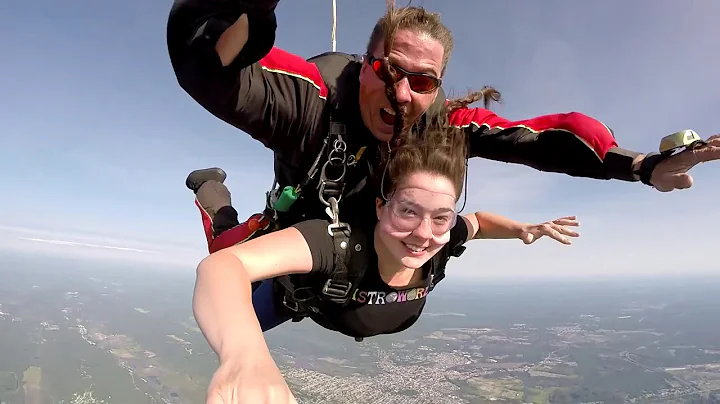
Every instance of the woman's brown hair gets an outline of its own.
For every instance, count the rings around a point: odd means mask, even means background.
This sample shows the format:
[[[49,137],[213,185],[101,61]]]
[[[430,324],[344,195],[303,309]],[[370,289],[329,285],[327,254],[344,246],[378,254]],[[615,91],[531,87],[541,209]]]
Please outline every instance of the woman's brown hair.
[[[382,153],[380,189],[383,199],[387,199],[394,188],[410,174],[420,172],[447,177],[452,183],[456,191],[456,200],[460,198],[466,178],[468,149],[467,136],[463,128],[449,126],[448,115],[453,111],[483,99],[486,109],[491,101],[500,101],[500,93],[492,87],[486,87],[465,97],[448,101],[446,105],[447,113],[430,116],[421,124],[414,124],[407,128],[404,108],[399,107],[395,94],[396,72],[392,67],[387,57],[390,53],[400,17],[392,0],[387,1],[387,13],[383,20],[384,48],[383,78],[386,84],[386,95],[395,113],[395,122],[392,139]]]

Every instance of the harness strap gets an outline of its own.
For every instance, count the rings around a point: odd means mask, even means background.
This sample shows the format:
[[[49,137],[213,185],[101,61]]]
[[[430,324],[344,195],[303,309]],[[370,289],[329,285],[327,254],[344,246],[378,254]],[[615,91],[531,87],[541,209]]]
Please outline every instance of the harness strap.
[[[349,225],[336,221],[328,225],[328,233],[333,237],[333,270],[330,276],[323,285],[322,292],[325,297],[331,302],[343,305],[349,300],[351,290],[355,286],[354,282],[350,279],[348,268],[348,251],[350,240],[350,234],[351,230]],[[330,198],[332,203],[336,205],[335,198]]]
[[[339,202],[342,196],[345,186],[345,177],[348,163],[347,152],[347,145],[343,138],[346,132],[345,125],[331,120],[328,136],[325,141],[330,145],[327,158],[320,171],[320,176],[318,184],[318,196],[321,202],[329,207],[331,197]]]
[[[444,261],[445,262],[440,262],[438,266],[433,269],[431,276],[432,278],[430,283],[429,290],[432,291],[437,284],[444,279],[446,275],[445,271],[447,263],[449,260],[449,258]],[[449,256],[456,257],[460,257],[465,251],[467,247],[463,245],[456,246],[451,252]]]
[[[314,300],[314,294],[309,293],[307,298],[300,297],[298,292],[302,293],[304,291],[309,288],[296,288],[289,276],[276,277],[275,280],[283,288],[284,294],[282,303],[286,308],[295,313],[292,319],[293,322],[297,322],[309,316],[315,305],[307,303],[310,300]]]
[[[299,193],[312,179],[317,173],[323,155],[327,152],[327,158],[319,170],[320,176],[317,187],[319,200],[327,206],[327,212],[330,219],[327,229],[333,240],[333,269],[318,292],[311,287],[297,287],[289,276],[278,277],[277,281],[285,290],[283,304],[288,308],[296,313],[292,321],[299,321],[312,312],[318,314],[321,301],[328,301],[343,305],[349,301],[353,288],[364,273],[365,267],[353,267],[353,271],[348,270],[349,261],[351,254],[347,254],[350,243],[351,229],[347,223],[340,222],[338,203],[342,197],[345,187],[345,175],[349,161],[347,157],[347,145],[343,139],[345,132],[345,125],[331,120],[328,135],[306,178],[296,189]]]
[[[328,302],[343,306],[350,302],[354,291],[364,275],[368,264],[368,257],[363,244],[368,241],[361,229],[356,229],[352,232],[348,224],[337,221],[328,225],[328,232],[333,238],[333,267],[330,274],[313,274],[307,282],[308,286],[299,286],[294,283],[290,276],[283,276],[275,279],[284,288],[283,305],[295,313],[292,321],[299,321],[308,316],[323,320],[324,318],[320,308],[323,303]],[[320,286],[314,281],[318,277],[325,280]],[[330,327],[330,321],[324,321],[325,325]],[[331,203],[335,204],[331,197]]]

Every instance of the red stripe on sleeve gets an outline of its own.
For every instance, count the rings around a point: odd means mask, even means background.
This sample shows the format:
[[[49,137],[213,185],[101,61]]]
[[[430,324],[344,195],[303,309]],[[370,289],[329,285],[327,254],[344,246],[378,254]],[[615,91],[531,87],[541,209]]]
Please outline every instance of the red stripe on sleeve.
[[[481,108],[464,108],[454,111],[450,116],[450,126],[463,127],[474,125],[478,127],[485,126],[491,131],[519,129],[525,129],[537,133],[552,131],[558,131],[569,132],[582,141],[589,147],[593,149],[600,159],[604,159],[608,150],[618,146],[611,131],[602,122],[581,113],[575,112],[545,115],[521,121],[510,121],[495,114],[491,111]]]
[[[318,89],[320,98],[327,98],[328,90],[321,75],[317,66],[313,63],[307,61],[301,57],[290,53],[274,46],[269,53],[259,61],[262,68],[270,72],[292,76],[302,79],[308,82]]]

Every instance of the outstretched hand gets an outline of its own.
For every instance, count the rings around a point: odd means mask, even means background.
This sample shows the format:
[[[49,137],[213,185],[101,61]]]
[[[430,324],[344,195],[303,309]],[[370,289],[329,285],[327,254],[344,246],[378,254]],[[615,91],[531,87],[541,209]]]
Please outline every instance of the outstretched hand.
[[[257,403],[270,404],[298,404],[275,363],[268,353],[251,360],[247,358],[233,359],[222,362],[214,374],[207,391],[206,404],[253,404]]]
[[[691,168],[700,163],[716,160],[720,160],[720,134],[711,136],[707,141],[706,145],[698,147],[694,149],[689,149],[672,156],[657,164],[651,175],[650,182],[658,191],[667,192],[677,189],[686,189],[691,187],[693,183],[693,178],[687,173]]]
[[[566,227],[571,226],[575,227],[579,226],[579,222],[577,221],[575,216],[567,216],[553,221],[532,225],[527,225],[521,233],[520,238],[525,244],[531,244],[542,237],[547,236],[561,243],[568,245],[572,244],[568,237],[579,237],[580,234]]]

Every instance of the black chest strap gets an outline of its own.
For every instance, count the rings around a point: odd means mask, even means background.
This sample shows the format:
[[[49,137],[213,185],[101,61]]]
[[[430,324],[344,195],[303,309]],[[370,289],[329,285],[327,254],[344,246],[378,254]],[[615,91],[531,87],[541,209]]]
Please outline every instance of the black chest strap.
[[[328,232],[333,240],[333,269],[329,277],[322,286],[322,297],[331,302],[343,305],[349,300],[352,288],[356,286],[354,277],[350,276],[349,266],[351,266],[349,249],[351,240],[351,229],[349,224],[340,222],[338,217],[339,213],[336,198],[329,198],[332,222],[327,226]]]
[[[445,278],[445,270],[450,257],[459,257],[463,254],[466,249],[465,245],[458,245],[450,252],[450,256],[446,258],[442,261],[438,260],[437,264],[434,264],[434,267],[432,271],[432,279],[430,283],[429,290],[432,291],[437,284]]]
[[[331,304],[343,307],[350,302],[354,293],[365,274],[368,265],[367,246],[367,239],[362,231],[356,228],[351,235],[350,225],[335,220],[327,226],[328,232],[333,239],[333,261],[332,270],[328,273],[294,276],[283,276],[275,279],[283,288],[283,302],[284,306],[294,312],[293,321],[299,321],[308,316],[317,319],[330,329],[330,322],[324,320],[321,308],[327,304]],[[333,205],[337,202],[330,198]]]

